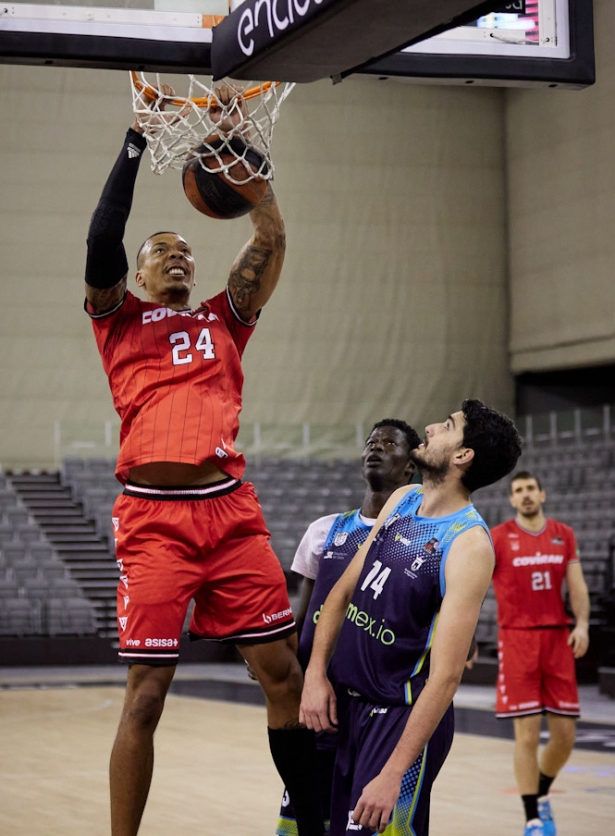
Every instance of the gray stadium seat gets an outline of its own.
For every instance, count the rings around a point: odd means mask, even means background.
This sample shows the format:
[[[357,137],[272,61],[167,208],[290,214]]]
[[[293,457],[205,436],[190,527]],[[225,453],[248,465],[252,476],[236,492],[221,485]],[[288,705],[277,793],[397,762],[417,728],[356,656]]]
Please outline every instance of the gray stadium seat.
[[[69,576],[67,568],[63,562],[57,559],[53,559],[39,563],[39,569],[42,576],[47,582],[70,577]]]
[[[13,575],[19,586],[27,588],[30,582],[35,582],[37,586],[40,584],[46,584],[39,570],[39,567],[37,563],[30,561],[21,564],[13,566],[12,571]],[[38,593],[35,597],[41,597]]]
[[[90,603],[84,599],[78,600],[70,600],[59,598],[50,598],[47,604],[47,630],[50,636],[65,635],[90,635],[96,633],[96,624],[94,612]]]
[[[28,509],[16,506],[15,507],[7,507],[4,513],[8,523],[14,526],[21,526],[29,523],[30,517]]]
[[[0,549],[2,549],[5,545],[16,544],[16,539],[14,529],[11,525],[3,524],[0,527]]]
[[[2,552],[6,566],[13,566],[22,564],[26,561],[28,552],[26,546],[21,544],[16,544],[14,545],[7,545],[2,548]]]
[[[70,483],[74,476],[83,472],[85,468],[85,462],[82,458],[74,457],[67,457],[62,460],[61,475],[61,480],[62,484],[66,485]]]
[[[103,505],[108,505],[108,495],[105,488],[95,487],[91,487],[84,490],[81,499],[83,506],[83,514],[86,519],[94,519],[99,509]]]
[[[32,601],[45,602],[50,596],[50,584],[37,569],[36,574],[24,577],[24,573],[17,570],[13,570],[17,578],[20,586],[20,596]],[[19,580],[20,575],[23,580]]]
[[[0,598],[1,600],[17,598],[19,593],[19,589],[17,584],[12,575],[12,570],[0,570]],[[0,608],[4,605],[2,604]]]
[[[54,552],[52,546],[46,543],[31,543],[28,547],[28,552],[31,558],[40,564],[54,559]]]
[[[29,523],[17,524],[14,529],[17,540],[24,544],[39,543],[43,536],[42,530],[34,523]]]
[[[48,580],[49,597],[68,599],[69,598],[84,599],[83,593],[76,581],[69,577],[59,577]]]
[[[113,477],[115,470],[115,462],[114,460],[101,457],[91,457],[87,462],[87,468],[90,473],[100,476],[109,476]]]
[[[5,489],[0,491],[0,509],[5,510],[9,508],[17,506],[18,500],[16,493],[11,490]]]
[[[41,610],[37,604],[24,598],[4,600],[0,610],[0,636],[19,636],[41,634]]]

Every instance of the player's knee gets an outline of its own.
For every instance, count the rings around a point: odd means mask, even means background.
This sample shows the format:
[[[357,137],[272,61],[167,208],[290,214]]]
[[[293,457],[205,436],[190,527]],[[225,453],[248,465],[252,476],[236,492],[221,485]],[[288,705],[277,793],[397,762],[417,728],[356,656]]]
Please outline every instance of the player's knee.
[[[162,713],[164,706],[164,697],[156,692],[151,691],[147,692],[134,694],[126,703],[123,712],[123,720],[133,726],[143,729],[155,729]]]
[[[256,658],[250,658],[250,664],[254,669],[260,684],[269,699],[283,698],[291,694],[300,695],[303,683],[303,675],[297,658],[290,645],[284,645],[275,653],[271,653],[266,650],[262,653],[257,653]]]
[[[159,681],[153,677],[147,680],[143,680],[134,687],[129,687],[126,696],[123,712],[123,720],[142,729],[155,728],[163,711],[167,688]]]
[[[532,722],[521,722],[517,721],[515,724],[515,738],[517,743],[523,747],[532,748],[538,748],[540,741],[540,725]]]
[[[555,745],[562,750],[569,751],[573,748],[576,737],[576,725],[574,721],[558,724],[556,728],[551,729],[551,737]]]

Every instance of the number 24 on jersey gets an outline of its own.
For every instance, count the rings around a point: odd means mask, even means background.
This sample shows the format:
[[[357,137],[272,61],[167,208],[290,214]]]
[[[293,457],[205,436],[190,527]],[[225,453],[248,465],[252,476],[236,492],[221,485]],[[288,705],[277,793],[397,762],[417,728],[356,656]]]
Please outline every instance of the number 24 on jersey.
[[[215,358],[215,347],[211,337],[210,328],[203,328],[200,333],[193,348],[191,341],[190,334],[186,331],[180,331],[169,335],[169,342],[173,346],[172,353],[172,361],[174,365],[184,365],[192,362],[194,357],[193,351],[204,353],[202,358],[206,360]]]

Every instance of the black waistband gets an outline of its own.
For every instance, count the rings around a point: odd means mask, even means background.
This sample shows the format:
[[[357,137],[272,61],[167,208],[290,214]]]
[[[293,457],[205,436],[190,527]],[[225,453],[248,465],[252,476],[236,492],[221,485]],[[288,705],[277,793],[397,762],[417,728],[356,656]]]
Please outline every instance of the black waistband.
[[[525,627],[502,627],[502,629],[509,631],[517,631],[515,632],[542,630],[569,630],[571,626],[569,623],[564,625],[536,625]]]
[[[142,485],[130,481],[126,483],[123,494],[128,496],[158,501],[189,501],[214,498],[231,493],[241,486],[241,480],[228,477],[222,480],[199,486],[183,486],[175,487]]]

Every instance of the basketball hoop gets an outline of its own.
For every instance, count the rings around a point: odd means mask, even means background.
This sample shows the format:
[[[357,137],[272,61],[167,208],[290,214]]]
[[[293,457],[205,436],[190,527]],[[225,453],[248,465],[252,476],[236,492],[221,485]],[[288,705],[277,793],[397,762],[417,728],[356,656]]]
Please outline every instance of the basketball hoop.
[[[273,166],[270,155],[272,133],[282,103],[294,87],[294,83],[266,82],[255,83],[246,89],[228,81],[207,83],[190,74],[187,95],[170,98],[160,95],[161,83],[158,73],[154,82],[148,81],[143,74],[132,71],[130,75],[131,80],[133,108],[136,118],[144,133],[152,161],[152,170],[160,175],[168,168],[182,169],[188,157],[207,158],[207,168],[211,173],[223,172],[231,182],[235,182],[232,171],[237,162],[243,163],[250,148],[260,152],[263,162],[256,170],[246,164],[242,169],[242,182],[246,182],[245,170],[249,171],[248,179],[257,178],[268,180],[273,178]],[[222,103],[218,98],[221,88],[227,88],[233,92],[228,103]]]

